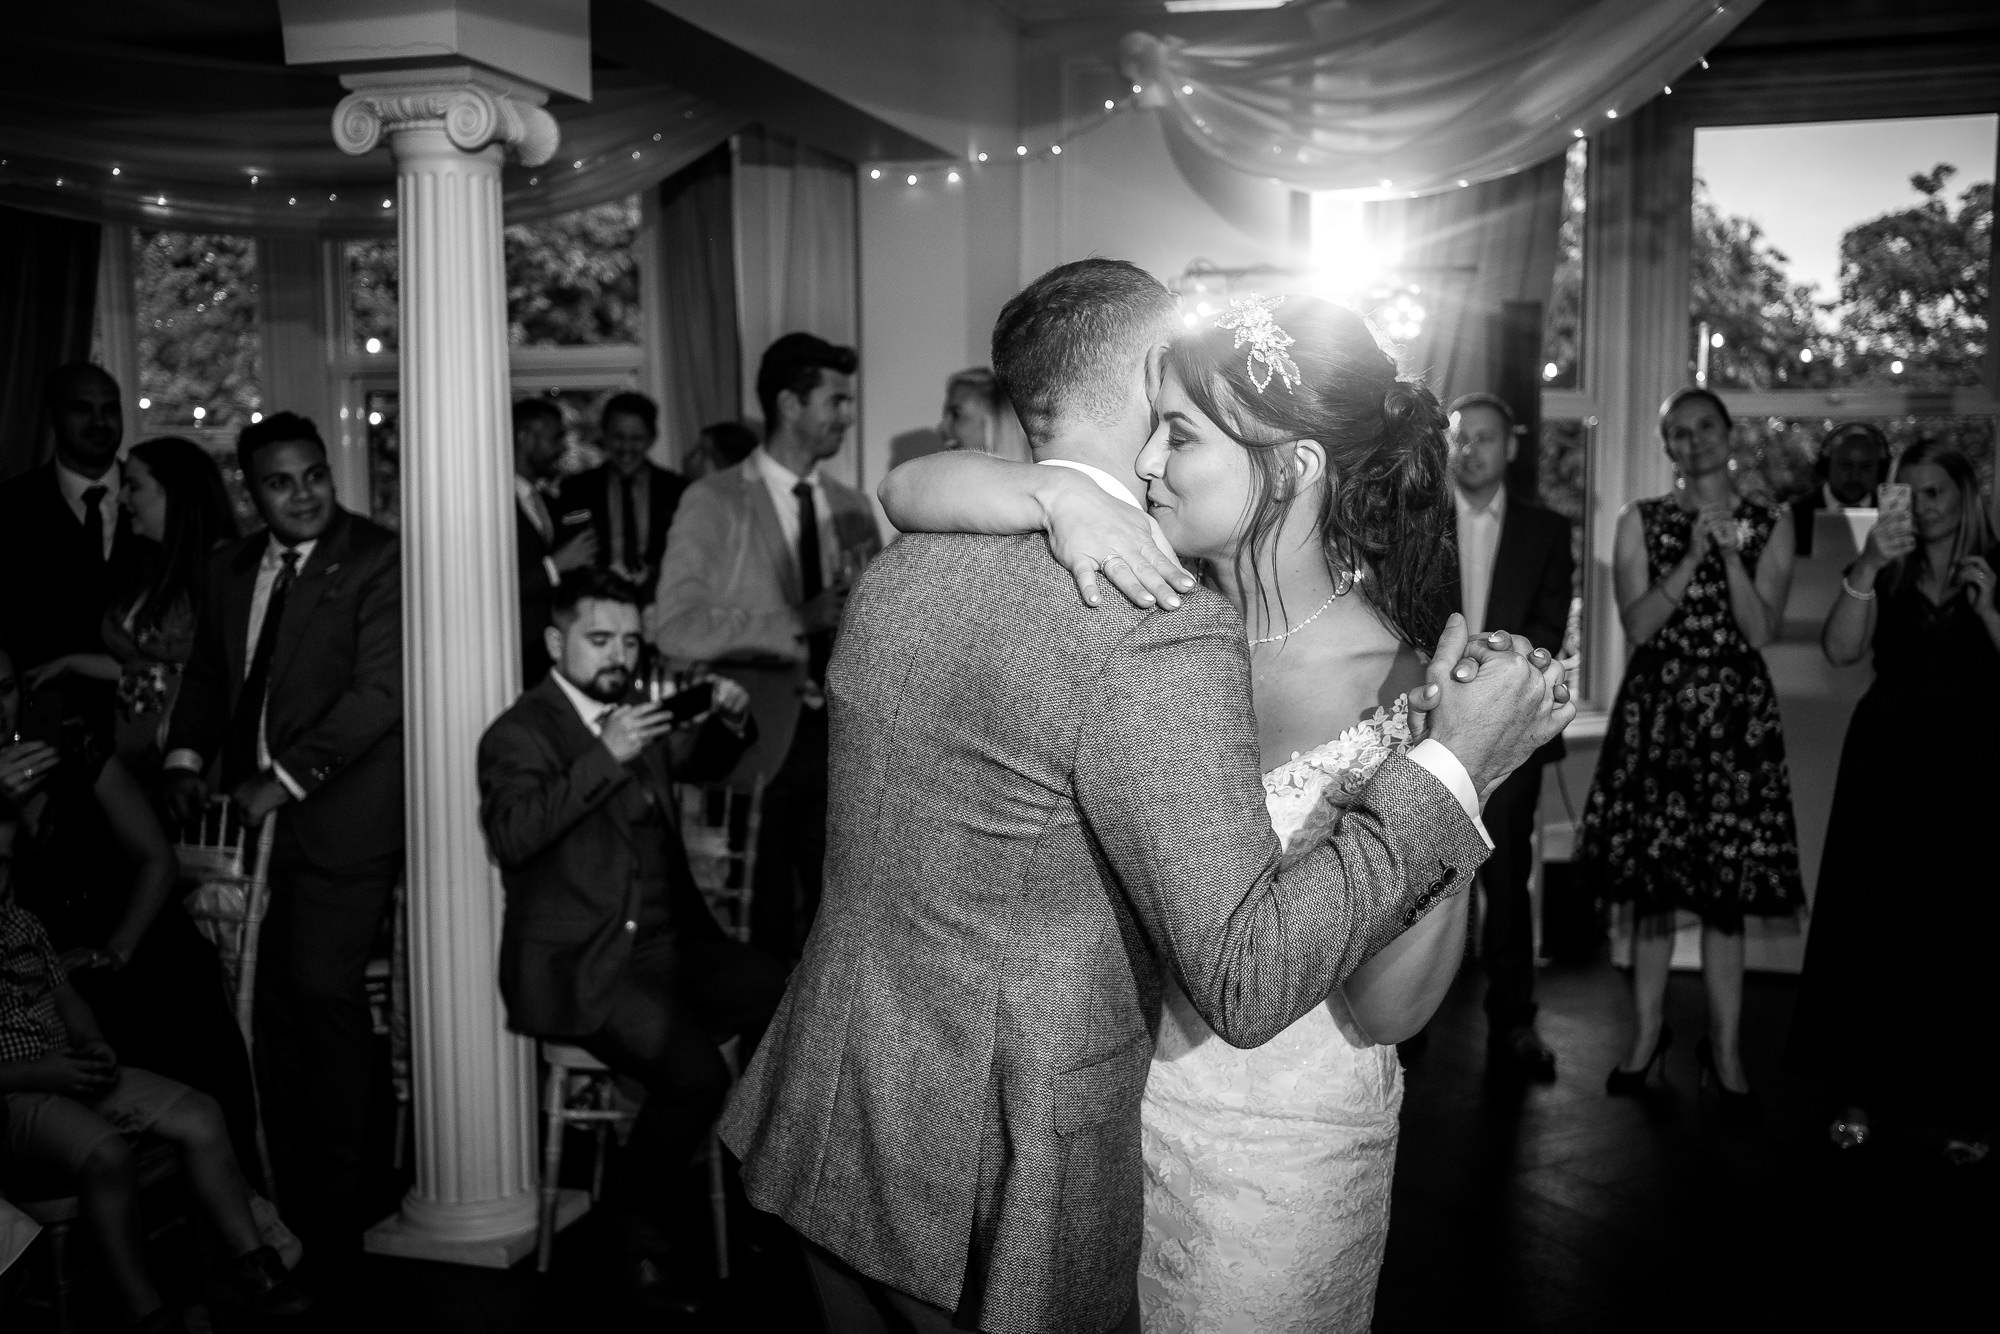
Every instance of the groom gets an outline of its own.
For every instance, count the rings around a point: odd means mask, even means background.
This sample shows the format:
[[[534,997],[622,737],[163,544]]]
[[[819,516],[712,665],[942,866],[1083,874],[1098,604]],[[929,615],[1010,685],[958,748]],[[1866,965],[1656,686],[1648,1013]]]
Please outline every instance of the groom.
[[[1174,977],[1215,1032],[1240,1047],[1263,1044],[1311,1009],[1376,950],[1468,881],[1488,851],[1474,822],[1478,798],[1569,720],[1546,678],[1517,653],[1474,649],[1483,662],[1469,683],[1448,676],[1466,638],[1456,619],[1436,660],[1430,740],[1383,765],[1330,840],[1284,863],[1265,810],[1242,621],[1220,597],[1198,589],[1175,611],[1146,612],[1113,597],[1089,609],[1041,536],[906,535],[879,558],[854,590],[829,676],[832,804],[823,908],[787,994],[723,1121],[751,1200],[800,1232],[832,1330],[1137,1331],[1134,1293],[1143,1214],[1139,1115],[1165,983]],[[1052,270],[1007,305],[994,332],[994,366],[1041,462],[1081,467],[1107,489],[1143,495],[1133,464],[1152,424],[1146,381],[1151,355],[1177,328],[1173,299],[1150,275],[1123,261],[1087,260]]]

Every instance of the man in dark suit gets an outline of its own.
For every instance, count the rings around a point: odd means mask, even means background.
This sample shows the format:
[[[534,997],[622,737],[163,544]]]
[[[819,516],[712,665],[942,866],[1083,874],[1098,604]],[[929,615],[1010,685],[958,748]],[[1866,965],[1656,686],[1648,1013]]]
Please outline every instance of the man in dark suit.
[[[523,687],[539,679],[549,668],[541,631],[547,626],[555,588],[565,574],[593,564],[598,558],[598,540],[585,515],[570,521],[553,506],[565,445],[565,424],[560,406],[549,398],[533,397],[516,401],[512,411],[515,474],[518,588]]]
[[[1792,503],[1795,551],[1798,556],[1812,555],[1816,513],[1835,512],[1877,506],[1879,485],[1888,478],[1892,455],[1886,435],[1869,422],[1852,421],[1835,425],[1823,439],[1814,465],[1818,489]]]
[[[211,772],[251,822],[277,818],[270,872],[270,907],[260,935],[255,1010],[260,1083],[281,1198],[324,1288],[357,1253],[363,1222],[358,1190],[371,1075],[371,1025],[364,984],[365,967],[401,868],[404,839],[402,740],[402,638],[399,545],[394,533],[337,506],[325,448],[310,420],[282,411],[242,430],[237,449],[247,488],[268,529],[221,548],[207,565],[195,642],[166,740],[169,803],[183,820],[205,801]]]
[[[482,824],[506,892],[498,979],[512,1030],[581,1046],[649,1091],[619,1174],[617,1237],[638,1295],[651,1307],[687,1306],[683,1278],[661,1263],[677,1249],[669,1192],[712,1124],[730,1082],[717,1044],[736,1034],[753,1046],[783,991],[783,971],[760,954],[722,936],[692,879],[678,825],[672,782],[718,777],[736,762],[749,738],[748,694],[735,682],[713,677],[714,707],[678,724],[665,704],[625,702],[643,644],[637,590],[604,571],[582,571],[560,584],[544,639],[555,666],[487,730],[478,753]]]
[[[558,524],[565,527],[587,522],[595,538],[597,568],[610,570],[634,584],[650,602],[675,509],[688,483],[681,475],[650,463],[648,453],[657,438],[658,409],[651,399],[636,393],[621,393],[606,401],[601,414],[600,444],[606,458],[602,466],[571,476],[561,486]]]
[[[102,653],[101,620],[109,603],[134,577],[140,544],[120,503],[121,472],[118,460],[123,425],[119,385],[100,366],[78,363],[57,368],[45,383],[45,405],[55,433],[54,457],[0,486],[0,628],[23,675],[65,653]],[[110,727],[113,685],[70,674],[63,677],[64,711]]]
[[[1505,491],[1505,470],[1517,451],[1512,409],[1496,395],[1477,393],[1459,397],[1450,407],[1459,561],[1451,608],[1464,614],[1472,631],[1499,629],[1526,636],[1534,646],[1561,655],[1573,588],[1571,526],[1564,517]],[[1483,818],[1495,851],[1480,873],[1487,895],[1481,954],[1488,980],[1489,1065],[1506,1072],[1541,1080],[1554,1079],[1556,1058],[1535,1030],[1533,921],[1529,885],[1532,874],[1532,838],[1544,764],[1562,758],[1563,744],[1559,736],[1513,772],[1487,800]]]

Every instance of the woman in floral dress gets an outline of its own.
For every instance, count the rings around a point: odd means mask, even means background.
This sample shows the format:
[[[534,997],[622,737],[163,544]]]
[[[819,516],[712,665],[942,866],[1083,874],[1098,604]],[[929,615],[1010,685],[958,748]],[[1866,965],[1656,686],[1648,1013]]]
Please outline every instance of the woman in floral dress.
[[[1761,650],[1779,631],[1795,549],[1788,512],[1734,494],[1727,407],[1706,389],[1683,389],[1668,399],[1659,416],[1663,443],[1680,476],[1675,492],[1627,506],[1616,528],[1615,586],[1623,627],[1634,647],[1615,703],[1584,820],[1582,858],[1605,899],[1629,911],[1634,932],[1633,1035],[1627,1056],[1606,1081],[1612,1093],[1635,1092],[1672,1042],[1662,1011],[1675,931],[1685,920],[1700,920],[1710,1031],[1697,1048],[1703,1079],[1716,1079],[1726,1115],[1748,1121],[1759,1115],[1742,1068],[1739,1039],[1746,918],[1795,917],[1803,900],[1795,826],[1777,699]]]

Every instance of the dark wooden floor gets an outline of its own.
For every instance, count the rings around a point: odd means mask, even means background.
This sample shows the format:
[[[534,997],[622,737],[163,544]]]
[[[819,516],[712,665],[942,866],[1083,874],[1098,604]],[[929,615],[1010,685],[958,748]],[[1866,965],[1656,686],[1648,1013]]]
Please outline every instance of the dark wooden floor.
[[[1468,968],[1410,1064],[1390,1242],[1375,1327],[1384,1334],[1424,1331],[1842,1330],[1985,1327],[1992,1313],[1990,1268],[2000,1231],[2000,1160],[1972,1169],[1948,1168],[1926,1136],[1884,1134],[1864,1153],[1840,1155],[1825,1143],[1826,1108],[1779,1070],[1794,988],[1789,978],[1751,977],[1746,994],[1746,1061],[1769,1112],[1759,1129],[1727,1128],[1695,1086],[1693,1044],[1705,1023],[1699,979],[1676,975],[1668,1001],[1678,1037],[1665,1086],[1637,1101],[1606,1097],[1602,1078],[1622,1047],[1623,977],[1602,962],[1544,970],[1542,1031],[1561,1056],[1557,1084],[1524,1088],[1487,1081],[1477,969]],[[466,1331],[488,1334],[662,1327],[621,1317],[605,1298],[595,1232],[588,1218],[560,1239],[554,1273],[477,1271],[371,1258],[346,1310],[277,1329]],[[783,1230],[738,1209],[735,1271],[701,1330],[795,1330],[817,1326],[799,1256]],[[44,1326],[25,1310],[0,1324],[30,1332]]]

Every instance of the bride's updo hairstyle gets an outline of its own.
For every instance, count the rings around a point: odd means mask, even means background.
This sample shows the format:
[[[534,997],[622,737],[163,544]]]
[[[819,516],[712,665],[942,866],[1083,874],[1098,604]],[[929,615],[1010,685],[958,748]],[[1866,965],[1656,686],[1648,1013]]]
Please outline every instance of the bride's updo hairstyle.
[[[1301,439],[1315,439],[1325,450],[1329,475],[1320,495],[1317,528],[1334,578],[1355,577],[1362,594],[1398,633],[1427,652],[1443,628],[1445,581],[1455,561],[1455,514],[1449,500],[1447,418],[1435,397],[1423,384],[1398,378],[1395,365],[1358,314],[1322,299],[1293,296],[1271,310],[1276,324],[1295,341],[1283,350],[1296,365],[1300,379],[1288,389],[1285,377],[1273,373],[1261,391],[1251,377],[1247,346],[1237,348],[1230,328],[1211,327],[1177,338],[1165,358],[1197,408],[1249,452],[1263,483],[1251,500],[1236,562],[1255,578],[1256,558],[1272,541],[1295,494],[1298,476],[1282,446]]]

